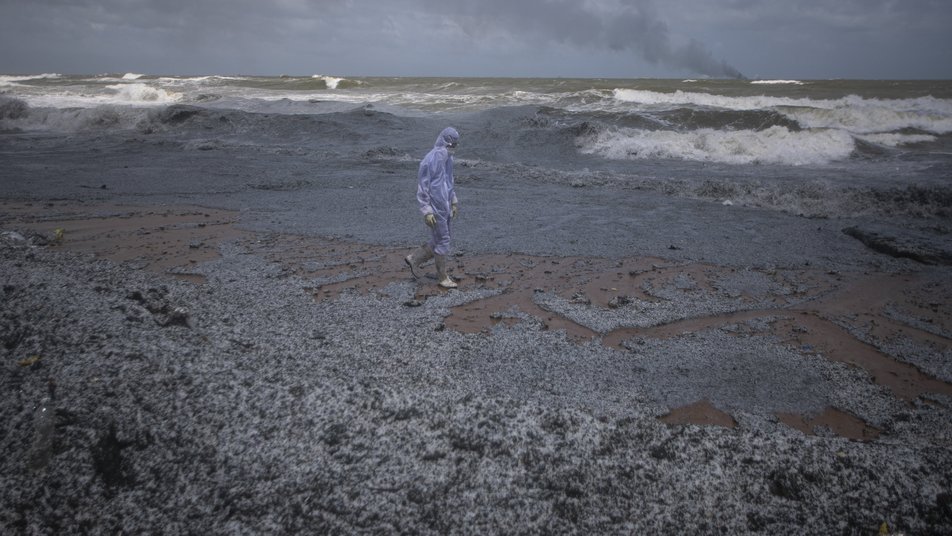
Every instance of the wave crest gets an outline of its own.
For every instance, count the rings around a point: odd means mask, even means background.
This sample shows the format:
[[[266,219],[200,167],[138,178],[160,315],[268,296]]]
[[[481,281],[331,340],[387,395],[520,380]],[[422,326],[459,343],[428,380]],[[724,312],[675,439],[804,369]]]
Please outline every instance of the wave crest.
[[[804,85],[804,82],[797,80],[754,80],[749,83],[756,85]]]
[[[615,89],[612,94],[617,101],[645,111],[664,110],[681,107],[708,108],[736,111],[773,110],[799,123],[803,128],[833,128],[845,130],[852,133],[866,133],[889,132],[906,128],[913,128],[937,134],[952,133],[952,101],[929,96],[909,99],[868,99],[853,95],[837,99],[819,99],[763,96],[732,96],[695,92],[676,91],[671,93],[630,89]]]
[[[949,102],[929,97],[899,101],[868,100],[857,97],[849,97],[838,101],[836,105],[827,107],[807,106],[792,106],[788,108],[777,108],[780,112],[795,120],[805,128],[840,128],[856,134],[866,134],[892,132],[904,129],[915,129],[936,134],[952,133],[952,106]]]
[[[0,87],[8,87],[21,85],[22,82],[26,82],[38,80],[57,79],[62,77],[62,75],[55,73],[44,73],[46,74],[28,75],[0,75]]]
[[[143,83],[133,83],[129,84],[119,84],[107,86],[108,89],[112,90],[114,99],[124,103],[147,104],[165,104],[177,102],[182,98],[181,94],[154,87]]]
[[[311,77],[314,79],[318,79],[323,81],[327,89],[337,89],[339,84],[346,79],[342,78],[315,74]]]
[[[612,159],[677,159],[734,164],[774,164],[797,165],[823,164],[849,157],[855,148],[855,141],[848,133],[830,129],[807,131],[793,131],[783,126],[773,126],[762,131],[746,130],[726,131],[707,128],[685,132],[632,129],[614,129],[600,132],[581,142],[580,151]]]

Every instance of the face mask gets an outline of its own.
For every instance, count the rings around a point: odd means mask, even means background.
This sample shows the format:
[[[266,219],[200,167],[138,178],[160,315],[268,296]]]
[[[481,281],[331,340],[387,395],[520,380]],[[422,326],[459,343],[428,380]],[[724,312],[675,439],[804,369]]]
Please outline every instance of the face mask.
[[[454,155],[456,151],[456,148],[451,146],[447,146],[446,148],[447,152],[451,155]]]

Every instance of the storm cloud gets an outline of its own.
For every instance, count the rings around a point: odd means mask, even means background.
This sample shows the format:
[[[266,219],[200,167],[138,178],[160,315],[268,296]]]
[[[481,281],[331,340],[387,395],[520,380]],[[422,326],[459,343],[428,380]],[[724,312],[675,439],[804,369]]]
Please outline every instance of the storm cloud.
[[[551,0],[0,0],[0,73],[58,72],[83,74],[128,71],[161,74],[310,74],[405,76],[524,76],[661,77],[694,74],[715,77],[739,77],[743,73],[759,78],[952,78],[952,36],[952,2],[941,0],[842,0]]]
[[[575,0],[488,0],[481,2],[448,3],[438,0],[425,0],[428,9],[462,19],[471,31],[496,31],[503,29],[512,35],[529,38],[536,37],[572,45],[630,51],[636,53],[649,62],[714,77],[742,78],[740,71],[724,61],[718,61],[702,43],[693,38],[680,45],[674,44],[667,24],[659,18],[651,2],[646,0],[624,0],[613,2],[586,2]]]

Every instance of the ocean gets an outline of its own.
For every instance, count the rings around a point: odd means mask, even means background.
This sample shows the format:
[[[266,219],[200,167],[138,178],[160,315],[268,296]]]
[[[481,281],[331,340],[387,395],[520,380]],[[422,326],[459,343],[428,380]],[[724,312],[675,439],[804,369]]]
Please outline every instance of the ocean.
[[[868,215],[949,218],[952,186],[952,81],[629,79],[400,78],[355,77],[157,76],[129,73],[94,75],[0,75],[0,129],[5,147],[67,137],[82,146],[133,140],[178,143],[183,151],[233,148],[313,157],[351,155],[356,164],[364,157],[419,160],[442,125],[456,125],[463,135],[458,160],[532,178],[585,186],[611,185],[652,190],[674,195],[822,217]]]

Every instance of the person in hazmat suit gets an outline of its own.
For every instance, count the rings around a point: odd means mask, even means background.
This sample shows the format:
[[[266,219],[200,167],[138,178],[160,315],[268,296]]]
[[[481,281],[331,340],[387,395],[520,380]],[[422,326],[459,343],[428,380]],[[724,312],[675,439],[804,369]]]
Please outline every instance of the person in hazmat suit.
[[[414,276],[417,277],[417,269],[425,262],[434,257],[439,285],[445,288],[457,288],[457,283],[447,274],[446,257],[450,253],[451,239],[451,220],[458,215],[458,200],[455,192],[453,172],[453,156],[459,140],[459,133],[453,127],[447,127],[439,135],[433,147],[421,161],[418,174],[417,200],[425,223],[431,230],[431,237],[428,242],[408,255],[405,260]]]

